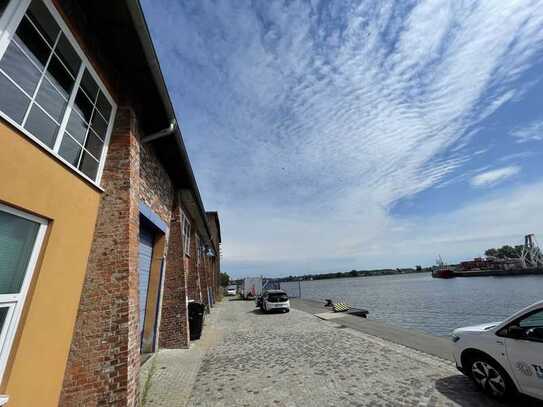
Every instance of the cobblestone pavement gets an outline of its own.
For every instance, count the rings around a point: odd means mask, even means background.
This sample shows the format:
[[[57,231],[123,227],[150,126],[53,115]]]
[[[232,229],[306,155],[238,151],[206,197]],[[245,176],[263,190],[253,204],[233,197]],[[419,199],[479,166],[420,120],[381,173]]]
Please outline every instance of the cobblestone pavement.
[[[218,305],[213,309],[213,313],[205,318],[204,333],[201,339],[192,343],[190,349],[162,349],[150,360],[144,364],[140,373],[140,382],[142,405],[146,407],[178,407],[185,406],[190,398],[192,389],[206,352],[222,337],[222,331],[218,323],[222,315],[221,314],[229,308],[223,303]]]
[[[330,322],[320,320],[309,314],[296,310],[286,314],[263,314],[254,308],[254,302],[230,301],[223,305],[215,318],[217,337],[216,343],[210,346],[203,356],[188,405],[193,406],[401,406],[493,406],[498,404],[478,393],[469,380],[458,374],[452,363]]]

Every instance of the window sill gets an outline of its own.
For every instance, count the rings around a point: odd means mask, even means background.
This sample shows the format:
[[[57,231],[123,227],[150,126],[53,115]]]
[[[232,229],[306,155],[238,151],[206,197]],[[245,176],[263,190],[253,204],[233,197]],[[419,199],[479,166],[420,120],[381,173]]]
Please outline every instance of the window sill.
[[[0,395],[0,406],[2,406],[6,405],[9,400],[9,396],[5,395]]]

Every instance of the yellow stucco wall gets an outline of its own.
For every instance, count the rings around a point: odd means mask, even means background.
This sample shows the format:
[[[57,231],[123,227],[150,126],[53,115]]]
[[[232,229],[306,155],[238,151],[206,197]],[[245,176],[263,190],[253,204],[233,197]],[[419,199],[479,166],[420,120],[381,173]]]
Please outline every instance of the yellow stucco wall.
[[[10,396],[9,406],[17,407],[40,406],[57,406],[86,268],[87,260],[90,250],[101,193],[68,169],[24,136],[0,119],[0,202],[14,206],[52,220],[42,251],[42,257],[34,275],[33,284],[25,305],[25,311],[20,322],[7,370],[2,381],[1,392]]]

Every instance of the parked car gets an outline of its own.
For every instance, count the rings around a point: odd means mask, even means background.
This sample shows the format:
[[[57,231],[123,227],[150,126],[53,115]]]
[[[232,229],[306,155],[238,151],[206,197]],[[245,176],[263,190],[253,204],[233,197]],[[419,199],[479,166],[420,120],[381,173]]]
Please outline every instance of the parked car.
[[[229,296],[235,296],[237,293],[237,286],[235,285],[231,285],[227,287],[226,288],[226,295]]]
[[[455,347],[454,355],[458,369],[471,378],[483,390],[491,396],[499,399],[510,398],[518,393],[522,393],[538,399],[543,400],[543,300],[522,310],[503,321],[496,323],[490,323],[456,329],[452,332],[452,337]]]
[[[257,305],[265,312],[277,311],[286,312],[290,312],[290,305],[289,298],[285,291],[281,290],[268,290],[262,295],[259,303],[257,297]]]

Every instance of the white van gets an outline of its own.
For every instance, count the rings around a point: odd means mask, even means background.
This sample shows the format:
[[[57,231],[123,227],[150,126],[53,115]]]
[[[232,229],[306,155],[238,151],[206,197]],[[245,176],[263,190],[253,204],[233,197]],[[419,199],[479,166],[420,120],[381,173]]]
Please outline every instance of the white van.
[[[522,310],[502,322],[490,323],[474,326],[461,328],[454,330],[451,336],[455,346],[455,358],[458,369],[473,379],[478,386],[491,396],[497,398],[510,398],[519,392],[538,399],[543,400],[543,300]]]

